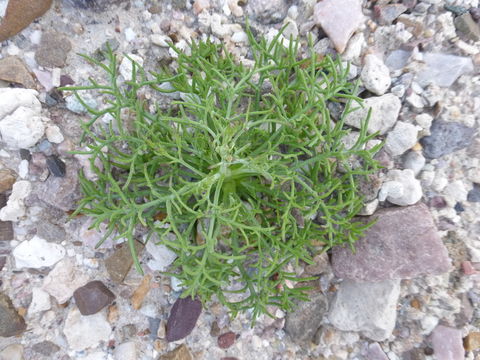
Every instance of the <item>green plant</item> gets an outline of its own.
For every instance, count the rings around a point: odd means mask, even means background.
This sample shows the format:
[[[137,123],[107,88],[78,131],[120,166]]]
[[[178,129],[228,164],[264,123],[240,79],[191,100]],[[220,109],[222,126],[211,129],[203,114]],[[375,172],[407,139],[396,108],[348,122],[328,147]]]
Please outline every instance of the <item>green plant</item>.
[[[302,59],[299,55],[300,42],[291,40],[285,47],[279,35],[269,42],[264,39],[257,41],[248,30],[252,63],[250,67],[239,64],[224,47],[208,41],[191,44],[191,56],[177,50],[176,70],[149,74],[133,62],[132,80],[118,86],[117,57],[108,50],[106,65],[86,56],[87,60],[102,68],[109,76],[110,84],[102,85],[90,78],[91,86],[69,87],[92,115],[91,120],[83,125],[90,162],[99,180],[91,181],[80,175],[84,196],[75,212],[94,217],[94,227],[108,223],[107,237],[113,234],[127,239],[138,271],[142,269],[133,245],[141,230],[153,234],[178,255],[169,274],[178,278],[185,289],[182,296],[198,296],[204,303],[214,295],[235,315],[240,311],[251,310],[253,320],[274,305],[289,311],[297,300],[306,300],[308,287],[300,285],[311,278],[299,278],[287,265],[301,262],[312,263],[312,255],[340,244],[353,244],[368,226],[354,219],[363,204],[357,185],[358,177],[370,174],[379,167],[373,156],[381,144],[367,150],[364,144],[375,136],[367,134],[367,118],[353,147],[347,148],[342,140],[351,131],[344,126],[344,118],[360,100],[355,94],[356,86],[347,80],[348,68],[342,68],[340,61],[314,55]],[[90,109],[76,92],[81,90],[97,90],[107,98],[103,109]],[[182,100],[172,101],[167,111],[156,105],[155,96],[168,93],[181,96]],[[334,122],[327,107],[328,103],[339,103],[344,107],[341,115]],[[114,119],[104,127],[97,120],[107,115]],[[96,167],[100,160],[103,170]],[[153,97],[145,101],[147,93]]]

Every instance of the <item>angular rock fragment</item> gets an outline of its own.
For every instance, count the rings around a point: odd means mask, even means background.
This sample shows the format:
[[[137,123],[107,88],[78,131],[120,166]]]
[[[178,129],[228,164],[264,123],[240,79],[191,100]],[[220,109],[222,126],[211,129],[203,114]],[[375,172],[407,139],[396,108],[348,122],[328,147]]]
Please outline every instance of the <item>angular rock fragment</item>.
[[[48,168],[53,175],[53,176],[58,177],[64,177],[66,173],[66,166],[64,162],[55,155],[52,155],[47,157],[46,162]]]
[[[374,342],[376,343],[373,343],[368,346],[367,355],[367,359],[370,360],[389,360],[387,356],[379,344],[380,343]]]
[[[17,221],[25,215],[26,207],[25,209],[24,199],[30,194],[31,190],[31,186],[30,182],[21,180],[23,181],[17,181],[12,187],[12,192],[8,199],[6,206],[2,207],[0,210],[0,220],[6,222],[13,221]]]
[[[192,332],[201,313],[202,309],[202,304],[199,300],[188,297],[186,298],[179,298],[174,304],[171,310],[167,323],[166,336],[166,341],[171,342],[176,341],[184,338]]]
[[[90,315],[94,314],[98,312],[108,305],[115,299],[115,295],[100,281],[92,281],[77,289],[73,294],[74,299],[76,304],[80,311],[82,315]]]
[[[15,175],[11,170],[5,169],[1,169],[0,172],[0,193],[2,193],[11,190],[13,185],[14,184],[16,179]],[[5,205],[1,205],[0,207],[2,207]]]
[[[431,340],[436,360],[453,360],[464,359],[464,355],[465,351],[463,347],[462,340],[462,331],[457,329],[452,328],[441,325],[438,325],[433,331],[431,336]]]
[[[64,257],[66,252],[64,247],[58,244],[48,242],[45,240],[35,235],[31,240],[25,240],[22,242],[14,249],[12,253],[15,258],[16,266],[18,268],[35,268],[48,267],[54,265]]]
[[[305,342],[311,340],[320,326],[323,318],[327,310],[327,304],[325,296],[321,294],[316,295],[311,297],[309,301],[299,303],[298,306],[294,311],[287,314],[285,324],[285,330],[293,340],[300,342]]]
[[[105,265],[108,272],[112,281],[116,283],[121,283],[129,271],[133,264],[133,260],[128,244],[123,244],[120,248],[116,249],[114,253],[110,257],[105,260]],[[144,245],[139,242],[135,241],[134,245],[136,250],[137,254],[141,253],[144,247]]]
[[[366,89],[367,89],[377,95],[383,95],[387,91],[391,84],[391,80],[389,70],[388,68],[379,57],[373,54],[369,54],[365,56],[365,64],[363,69],[361,73],[361,79]]]
[[[161,355],[158,359],[159,360],[193,360],[193,357],[190,352],[188,348],[184,343],[173,350],[165,354]]]
[[[0,337],[10,337],[15,336],[21,334],[25,330],[27,326],[22,316],[20,316],[14,307],[10,299],[6,294],[0,293]]]
[[[22,84],[25,88],[32,89],[36,89],[36,83],[34,75],[27,67],[22,59],[16,56],[9,56],[0,60],[0,79],[11,83]]]
[[[41,116],[38,116],[38,113],[30,108],[21,106],[19,107],[9,115],[5,116],[0,122],[0,132],[2,139],[11,149],[28,148],[33,146],[41,139],[44,134],[45,128]]]
[[[50,341],[44,341],[37,343],[32,346],[32,350],[42,355],[46,356],[50,356],[54,354],[60,350],[60,347],[54,343]]]
[[[387,280],[379,282],[368,282],[360,283],[349,280],[344,280],[341,284],[329,311],[329,320],[335,327],[343,331],[356,331],[360,332],[365,336],[376,341],[382,341],[386,339],[391,335],[395,325],[396,317],[396,307],[400,291],[400,280]]]
[[[461,33],[466,39],[471,40],[476,42],[480,40],[480,24],[476,23],[471,14],[468,12],[456,17],[454,21],[457,31]]]
[[[460,123],[454,122],[447,122],[436,120],[433,123],[430,129],[430,136],[423,137],[420,141],[423,147],[424,156],[429,159],[436,159],[467,147],[471,144],[474,132],[473,129],[466,126]]]
[[[152,276],[150,274],[146,274],[148,275],[145,275],[140,284],[135,290],[131,298],[132,306],[135,310],[137,310],[141,308],[144,299],[150,290],[151,284],[151,280]]]
[[[361,26],[365,20],[362,10],[361,1],[357,0],[324,0],[316,3],[314,10],[314,20],[316,24],[320,26],[330,39],[339,53],[343,53],[351,36]]]
[[[408,9],[405,5],[401,4],[391,4],[387,5],[374,5],[374,15],[377,19],[380,25],[389,25]]]
[[[336,277],[361,281],[380,281],[390,279],[398,279],[413,278],[425,275],[436,275],[448,272],[451,268],[447,250],[441,240],[427,206],[423,202],[419,204],[407,207],[395,207],[378,210],[368,221],[377,220],[375,224],[366,231],[364,236],[355,243],[355,254],[349,248],[337,246],[333,248],[332,259],[332,266]]]
[[[247,10],[252,17],[261,23],[266,24],[270,24],[277,23],[283,20],[287,14],[288,9],[289,5],[287,0],[250,0],[248,4]]]
[[[35,59],[39,65],[49,68],[64,67],[66,64],[67,57],[72,47],[70,41],[66,35],[55,31],[48,31],[43,34],[41,40],[39,47],[35,54]]]
[[[434,84],[443,87],[450,87],[461,75],[469,73],[473,71],[473,64],[471,58],[467,57],[462,57],[448,54],[432,53],[423,54],[424,67],[417,73],[416,80],[422,87],[424,87],[430,84]]]

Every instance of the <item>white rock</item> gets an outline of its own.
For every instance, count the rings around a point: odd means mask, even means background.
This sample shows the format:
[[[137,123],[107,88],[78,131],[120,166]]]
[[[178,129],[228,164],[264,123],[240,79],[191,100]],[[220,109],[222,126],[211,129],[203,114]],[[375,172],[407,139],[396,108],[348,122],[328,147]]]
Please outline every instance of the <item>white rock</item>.
[[[415,126],[406,122],[398,121],[392,131],[388,133],[385,144],[385,150],[393,156],[401,155],[409,149],[413,147],[417,142],[417,138],[419,129]]]
[[[133,54],[128,54],[129,58],[125,57],[123,59],[120,65],[119,70],[120,73],[126,81],[131,81],[132,79],[132,68],[133,70],[132,60],[137,63],[136,65],[136,69],[138,69],[138,65],[143,66],[144,60],[143,58],[137,55]]]
[[[378,206],[379,202],[378,198],[373,200],[365,204],[361,211],[360,210],[359,215],[364,216],[369,216],[374,214]]]
[[[20,107],[25,107],[29,108],[34,111],[36,115],[40,115],[41,109],[41,102],[37,99],[38,93],[37,91],[31,89],[11,88],[0,88],[0,120],[4,118],[7,115],[11,114]]]
[[[19,178],[25,179],[28,175],[29,168],[29,164],[28,160],[21,160],[18,169],[18,175],[21,177]]]
[[[30,182],[23,180],[15,182],[12,188],[12,192],[7,202],[6,206],[0,209],[0,221],[17,221],[25,215],[26,209],[24,203],[24,199],[30,194],[31,190],[31,186]]]
[[[389,196],[397,198],[403,196],[404,190],[402,183],[401,183],[397,181],[385,181],[382,185],[378,195],[378,199],[381,201],[385,201]]]
[[[371,97],[365,100],[363,104],[363,107],[347,115],[345,119],[345,123],[356,128],[360,128],[362,123],[366,119],[369,109],[371,108],[372,112],[368,127],[368,132],[371,133],[380,132],[380,134],[384,134],[396,123],[401,107],[401,101],[395,96],[391,94],[387,94],[379,97]]]
[[[96,351],[94,352],[89,354],[85,357],[80,359],[83,360],[107,360],[108,355],[107,354],[100,351]]]
[[[120,344],[120,345],[117,346],[114,352],[114,359],[117,360],[138,360],[136,346],[135,342],[131,341]]]
[[[380,199],[380,194],[385,195],[384,186],[391,187],[385,192],[387,193],[386,200],[393,204],[404,206],[412,205],[418,202],[421,198],[423,194],[421,184],[415,177],[413,170],[409,169],[401,170],[390,170],[387,175],[385,181],[379,193],[379,201]],[[401,184],[403,191],[401,192],[397,191],[392,191],[391,186],[385,184],[395,182]]]
[[[0,359],[3,360],[24,360],[23,353],[24,350],[22,345],[18,344],[11,344],[2,349],[0,353]]]
[[[136,36],[137,36],[133,29],[129,27],[125,29],[125,37],[127,41],[127,42],[131,42],[131,41],[135,40]]]
[[[28,310],[29,315],[35,314],[40,312],[49,310],[51,308],[50,295],[39,287],[34,287],[32,290],[32,300]]]
[[[86,316],[82,316],[78,308],[74,307],[68,313],[63,331],[65,335],[70,348],[77,351],[93,348],[99,345],[101,341],[108,341],[112,331],[111,327],[107,320],[104,312],[100,312],[93,315]]]
[[[45,277],[42,288],[57,300],[60,305],[68,301],[71,297],[76,289],[84,285],[89,281],[89,277],[74,267],[73,259],[67,258],[58,263],[49,274]]]
[[[237,32],[236,32],[232,35],[231,40],[236,43],[247,43],[248,41],[248,35],[243,31],[239,31]]]
[[[456,202],[465,202],[467,199],[468,190],[467,190],[463,181],[459,180],[452,182],[446,186],[443,192],[446,196],[451,198]]]
[[[173,42],[172,41],[167,35],[156,34],[152,34],[150,37],[152,43],[155,45],[162,47],[169,47],[169,43]]]
[[[145,247],[147,251],[153,258],[152,260],[148,261],[147,265],[151,270],[158,271],[165,271],[170,264],[176,259],[177,255],[172,251],[162,244],[157,245],[154,243],[158,242],[158,238],[156,236],[152,236],[152,237],[147,243]]]
[[[329,320],[335,327],[343,331],[355,331],[362,332],[363,335],[375,341],[382,341],[388,338],[392,333],[395,326],[397,302],[400,294],[400,280],[390,280],[378,282],[363,282],[359,283],[345,279],[341,284],[339,289],[329,311]]]
[[[4,117],[0,122],[0,132],[3,140],[11,149],[28,148],[34,146],[41,138],[44,134],[45,128],[42,119],[34,109],[22,106],[16,109],[13,113]]]
[[[424,166],[426,162],[425,158],[420,151],[409,151],[405,156],[403,160],[403,165],[405,169],[410,169],[414,172],[415,176],[418,175]]]
[[[64,141],[64,137],[61,132],[58,126],[54,125],[50,125],[46,127],[45,133],[47,138],[49,142],[58,144]]]
[[[52,266],[62,259],[65,255],[65,248],[61,245],[49,242],[35,235],[32,239],[23,241],[14,249],[12,253],[15,259],[17,269],[18,268],[39,268]]]
[[[365,64],[363,69],[361,73],[361,79],[365,87],[370,91],[378,95],[383,95],[387,91],[391,84],[390,72],[387,66],[383,62],[380,58],[373,54],[369,54],[365,56]]]
[[[426,113],[422,113],[424,114],[420,114],[415,117],[415,122],[423,129],[422,133],[425,135],[430,135],[430,131],[429,131],[433,120],[432,116]]]

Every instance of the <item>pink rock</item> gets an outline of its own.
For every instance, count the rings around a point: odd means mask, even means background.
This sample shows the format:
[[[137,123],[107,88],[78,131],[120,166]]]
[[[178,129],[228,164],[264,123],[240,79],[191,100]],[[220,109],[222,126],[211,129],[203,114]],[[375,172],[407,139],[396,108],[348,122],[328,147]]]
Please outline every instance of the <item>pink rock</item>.
[[[210,1],[208,0],[196,0],[193,5],[193,8],[196,15],[200,14],[202,12],[210,7]]]
[[[451,266],[447,250],[441,240],[427,206],[423,202],[415,205],[406,207],[394,207],[379,210],[365,221],[371,221],[377,218],[377,222],[366,231],[364,236],[354,244],[356,250],[353,254],[349,247],[333,247],[332,264],[334,272],[337,277],[360,281],[379,281],[389,279],[399,279],[412,278],[424,275],[438,275],[449,271]]]
[[[321,26],[324,31],[333,43],[337,51],[341,53],[344,51],[350,38],[357,29],[361,26],[365,19],[363,14],[360,0],[323,0],[315,5],[314,14],[314,20],[317,25]]]
[[[388,358],[378,343],[374,342],[376,343],[369,344],[367,352],[367,356],[366,356],[368,360],[388,360]]]
[[[462,332],[457,329],[447,327],[442,325],[438,325],[433,331],[432,334],[431,339],[434,351],[434,356],[436,360],[461,360],[465,358],[465,351],[463,347],[462,340]]]
[[[472,275],[477,273],[477,271],[470,261],[463,261],[462,264],[462,269],[465,275]]]

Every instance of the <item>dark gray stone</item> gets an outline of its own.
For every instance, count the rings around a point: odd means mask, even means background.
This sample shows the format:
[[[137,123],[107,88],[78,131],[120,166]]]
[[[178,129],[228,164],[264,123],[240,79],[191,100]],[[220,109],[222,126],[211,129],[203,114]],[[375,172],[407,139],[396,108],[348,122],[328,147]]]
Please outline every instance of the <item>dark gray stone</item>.
[[[183,299],[179,298],[174,304],[170,312],[166,328],[166,341],[171,342],[176,341],[184,338],[192,332],[201,313],[202,309],[202,303],[197,299],[192,299],[191,296]]]
[[[315,334],[321,325],[321,322],[327,310],[327,302],[325,297],[321,294],[317,294],[312,296],[309,301],[299,303],[297,308],[294,311],[287,314],[285,324],[285,330],[295,342],[303,342],[312,340]]]
[[[375,214],[363,221],[378,221],[366,231],[363,238],[359,239],[355,244],[355,254],[346,246],[338,246],[333,248],[332,255],[332,266],[336,277],[360,281],[380,281],[390,279],[400,279],[413,278],[424,275],[438,275],[449,271],[451,267],[447,249],[442,242],[438,233],[431,214],[425,204],[420,203],[412,206],[387,208],[379,210]]]
[[[474,132],[474,129],[468,127],[462,124],[454,122],[445,122],[438,120],[433,122],[430,131],[432,135],[422,138],[420,141],[423,147],[423,152],[425,157],[431,159],[436,159],[467,147],[471,144]]]
[[[32,350],[42,355],[46,356],[50,356],[54,354],[60,350],[60,347],[54,343],[50,341],[42,341],[42,342],[35,344],[32,346]]]
[[[19,315],[17,311],[14,307],[10,299],[6,294],[0,293],[0,337],[10,337],[15,336],[20,334],[25,330],[27,326],[25,322],[23,317]]]
[[[468,193],[467,197],[467,201],[472,202],[480,202],[480,184],[474,184],[473,189],[471,189]]]
[[[80,311],[81,315],[91,315],[95,314],[111,303],[112,303],[116,296],[100,281],[92,281],[77,289],[73,294],[74,299],[76,304]]]
[[[52,156],[48,156],[46,160],[47,166],[50,171],[54,176],[59,177],[64,177],[66,174],[66,166],[64,162],[59,158],[55,155],[50,155]]]

